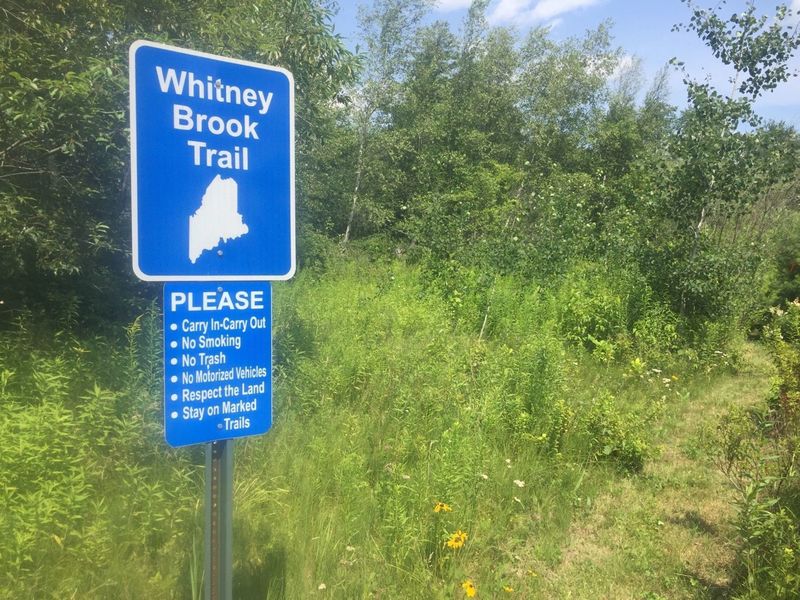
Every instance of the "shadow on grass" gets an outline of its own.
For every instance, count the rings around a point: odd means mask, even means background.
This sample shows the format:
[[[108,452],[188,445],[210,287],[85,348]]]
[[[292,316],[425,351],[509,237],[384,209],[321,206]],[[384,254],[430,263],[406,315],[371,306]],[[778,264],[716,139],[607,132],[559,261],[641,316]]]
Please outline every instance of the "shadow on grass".
[[[721,584],[711,580],[696,572],[690,571],[685,571],[684,576],[690,579],[690,581],[696,582],[696,588],[700,593],[695,596],[706,600],[727,600],[731,598],[733,590],[730,584]]]
[[[235,569],[233,585],[233,598],[258,600],[262,599],[275,600],[282,600],[286,598],[286,582],[287,552],[283,546],[273,546],[266,550],[258,561],[250,560],[238,565]]]
[[[671,517],[667,520],[673,524],[682,526],[689,529],[709,535],[718,535],[718,530],[717,526],[710,522],[697,512],[692,510],[686,512],[681,516]]]

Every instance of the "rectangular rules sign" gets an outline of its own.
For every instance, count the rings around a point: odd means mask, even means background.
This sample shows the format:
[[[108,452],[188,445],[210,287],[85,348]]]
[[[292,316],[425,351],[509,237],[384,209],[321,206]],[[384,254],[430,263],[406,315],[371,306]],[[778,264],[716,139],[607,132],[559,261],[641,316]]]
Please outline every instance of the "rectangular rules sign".
[[[272,420],[271,361],[271,290],[267,282],[167,283],[164,288],[164,309],[165,437],[168,444],[175,447],[262,434],[270,428]]]

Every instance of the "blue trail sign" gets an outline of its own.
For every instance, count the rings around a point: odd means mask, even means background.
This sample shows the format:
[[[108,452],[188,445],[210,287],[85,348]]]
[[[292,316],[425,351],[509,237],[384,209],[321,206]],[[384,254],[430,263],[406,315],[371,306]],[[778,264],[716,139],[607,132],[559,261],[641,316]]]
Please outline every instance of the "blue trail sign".
[[[138,40],[130,47],[130,114],[131,124],[133,269],[139,278],[150,281],[284,280],[292,277],[295,267],[294,142],[294,86],[291,74],[283,69]]]
[[[261,434],[269,430],[272,420],[271,395],[271,291],[268,282],[248,282],[216,283],[198,282],[194,283],[167,283],[164,287],[164,309],[165,437],[168,444],[175,447]]]

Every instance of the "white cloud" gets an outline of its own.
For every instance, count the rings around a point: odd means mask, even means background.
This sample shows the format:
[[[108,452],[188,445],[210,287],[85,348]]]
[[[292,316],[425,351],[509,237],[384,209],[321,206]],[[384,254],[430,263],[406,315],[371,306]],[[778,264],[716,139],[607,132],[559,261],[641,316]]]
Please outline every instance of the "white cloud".
[[[462,9],[467,8],[472,4],[472,0],[438,0],[436,3],[435,9],[440,12],[450,12]]]
[[[490,16],[490,21],[495,22],[506,22],[514,20],[518,16],[530,10],[531,0],[501,0]]]
[[[563,18],[559,17],[553,19],[545,24],[544,27],[550,30],[552,30],[556,28],[563,23]]]
[[[529,24],[554,19],[560,15],[582,8],[598,4],[602,0],[538,0],[500,0],[488,20],[493,23],[504,23],[511,22],[519,24]]]

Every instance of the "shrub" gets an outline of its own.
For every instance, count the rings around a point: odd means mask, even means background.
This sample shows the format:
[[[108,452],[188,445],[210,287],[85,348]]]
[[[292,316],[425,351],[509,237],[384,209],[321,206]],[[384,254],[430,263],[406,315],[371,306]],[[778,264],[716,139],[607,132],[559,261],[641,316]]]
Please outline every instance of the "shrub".
[[[716,445],[716,458],[721,469],[728,477],[736,493],[739,515],[737,527],[741,542],[739,557],[742,574],[738,597],[787,599],[800,597],[800,532],[797,525],[800,514],[800,478],[796,467],[797,453],[800,446],[800,320],[800,302],[789,302],[784,309],[772,309],[773,320],[765,329],[765,342],[776,366],[778,375],[769,401],[761,411],[731,412],[721,423]]]
[[[158,320],[147,314],[128,329],[128,346],[79,339],[60,332],[48,344],[32,338],[30,327],[22,321],[16,333],[5,332],[0,339],[0,444],[0,503],[4,511],[0,526],[0,598],[41,597],[97,597],[97,589],[103,596],[164,597],[176,586],[177,569],[166,573],[158,582],[149,580],[151,575],[131,576],[131,572],[158,573],[167,562],[184,561],[181,542],[194,520],[194,497],[200,489],[186,460],[174,452],[166,463],[160,424],[160,390],[154,398],[151,387],[161,387],[152,377],[153,362],[159,362],[159,353],[143,347],[158,336]]]
[[[566,340],[575,345],[590,350],[598,350],[602,357],[611,358],[617,351],[616,345],[626,346],[629,333],[645,307],[649,294],[647,286],[635,272],[625,269],[613,269],[597,263],[581,263],[568,272],[558,293],[559,303],[559,327]]]
[[[649,453],[648,443],[638,434],[641,430],[640,424],[632,414],[625,414],[620,411],[613,396],[607,392],[592,400],[590,408],[582,418],[580,424],[584,434],[588,437],[590,454],[597,460],[610,460],[624,470],[632,472],[641,472]]]
[[[646,306],[641,316],[634,324],[632,330],[637,354],[653,362],[662,363],[679,348],[681,340],[679,333],[679,317],[664,303],[653,301]]]

